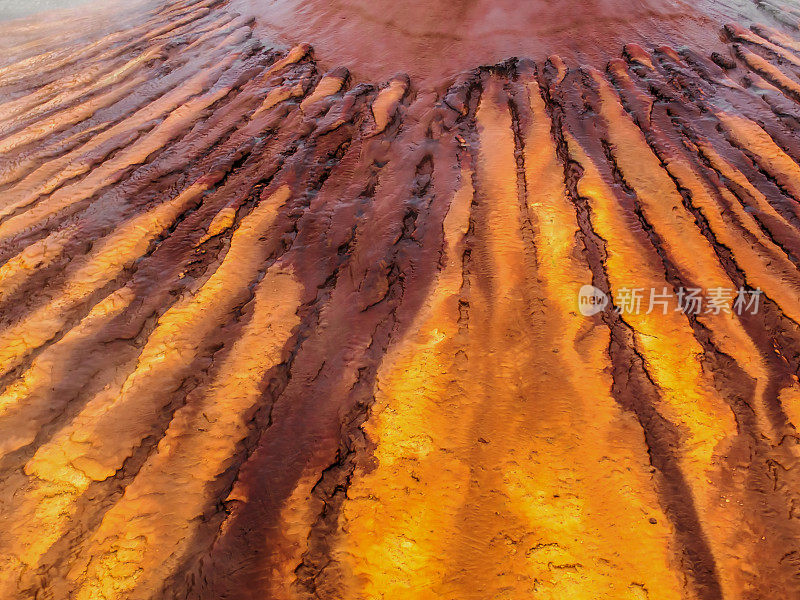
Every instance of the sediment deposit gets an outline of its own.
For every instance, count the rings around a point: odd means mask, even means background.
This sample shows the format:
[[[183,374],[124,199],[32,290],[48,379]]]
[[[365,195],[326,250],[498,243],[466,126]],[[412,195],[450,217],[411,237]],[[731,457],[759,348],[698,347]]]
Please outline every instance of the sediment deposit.
[[[133,4],[116,19],[11,22],[0,26],[0,578],[0,599],[185,599],[786,599],[800,597],[800,447],[800,7],[790,0],[765,0],[746,9],[761,20],[731,22],[713,30],[714,46],[622,44],[601,61],[553,53],[473,65],[447,81],[411,72],[369,81],[306,44],[267,44],[252,16],[221,0]],[[578,313],[577,292],[588,283],[616,299],[624,289],[728,288],[763,291],[758,312]]]

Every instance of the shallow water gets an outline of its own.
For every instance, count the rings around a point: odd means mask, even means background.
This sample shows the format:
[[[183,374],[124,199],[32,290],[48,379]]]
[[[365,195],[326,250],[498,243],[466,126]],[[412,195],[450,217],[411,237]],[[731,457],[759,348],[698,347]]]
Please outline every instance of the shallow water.
[[[0,20],[5,20],[23,17],[50,10],[68,8],[84,4],[89,4],[93,0],[0,0]]]

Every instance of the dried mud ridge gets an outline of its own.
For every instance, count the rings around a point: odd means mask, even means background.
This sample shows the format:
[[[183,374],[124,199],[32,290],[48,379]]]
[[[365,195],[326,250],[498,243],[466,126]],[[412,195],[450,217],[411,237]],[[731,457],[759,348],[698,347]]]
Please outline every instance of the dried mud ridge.
[[[705,57],[686,49],[629,47],[602,72],[552,59],[536,63],[519,59],[465,73],[442,95],[418,92],[404,75],[376,85],[353,82],[343,68],[321,73],[308,46],[270,50],[253,38],[252,23],[209,0],[132,11],[110,30],[88,31],[78,22],[32,28],[4,25],[0,97],[0,599],[272,598],[406,598],[767,599],[800,597],[800,491],[797,468],[800,413],[800,11],[771,1],[760,3],[772,26],[725,27],[729,53]],[[587,282],[615,295],[621,288],[760,288],[765,293],[759,314],[577,314],[576,291]]]

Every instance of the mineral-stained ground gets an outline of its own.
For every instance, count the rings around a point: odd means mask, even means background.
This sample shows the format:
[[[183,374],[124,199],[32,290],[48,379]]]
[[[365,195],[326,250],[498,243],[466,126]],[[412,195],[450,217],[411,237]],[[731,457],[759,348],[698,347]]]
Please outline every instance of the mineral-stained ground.
[[[509,27],[470,39],[458,34],[469,3],[405,5],[405,22],[438,22],[438,30],[407,36],[388,2],[331,2],[325,23],[311,14],[324,2],[132,1],[93,17],[87,8],[0,25],[0,599],[472,600],[800,599],[800,199],[800,4],[793,0],[725,2],[538,2],[544,24],[566,19],[563,29],[525,31],[510,2],[496,3]],[[762,290],[760,311],[651,314],[608,310],[587,318],[578,312],[577,291],[589,283],[615,298],[628,287]],[[339,38],[330,35],[342,13],[358,16],[363,35],[343,16]],[[499,17],[488,9],[470,21],[472,29]],[[383,41],[397,51],[379,56],[365,49]],[[275,17],[271,39],[258,14]]]

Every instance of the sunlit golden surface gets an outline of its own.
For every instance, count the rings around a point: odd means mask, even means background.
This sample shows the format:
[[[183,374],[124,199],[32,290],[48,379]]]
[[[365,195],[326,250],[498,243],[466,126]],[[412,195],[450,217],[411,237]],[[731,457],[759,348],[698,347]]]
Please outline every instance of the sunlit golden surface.
[[[796,478],[800,415],[800,7],[791,0],[767,0],[732,15],[758,14],[759,21],[726,24],[713,54],[700,47],[628,44],[598,63],[567,56],[516,58],[466,71],[437,88],[402,72],[378,82],[360,78],[306,44],[267,44],[252,18],[224,0],[132,3],[113,20],[67,14],[57,22],[29,20],[0,24],[0,562],[0,600],[256,599],[431,600],[766,600],[800,598],[800,480]],[[691,287],[762,290],[759,311],[618,311],[620,294],[632,287],[672,292]],[[608,309],[588,318],[579,312],[578,291],[589,283],[613,299]]]

